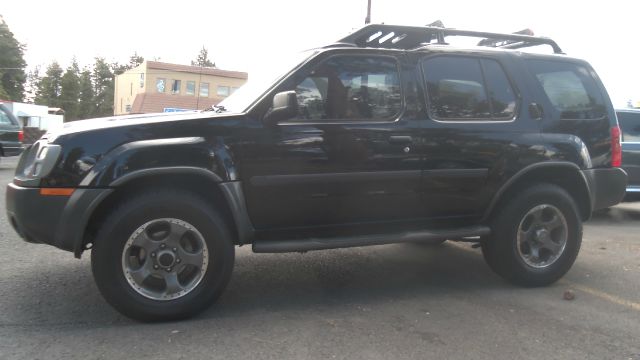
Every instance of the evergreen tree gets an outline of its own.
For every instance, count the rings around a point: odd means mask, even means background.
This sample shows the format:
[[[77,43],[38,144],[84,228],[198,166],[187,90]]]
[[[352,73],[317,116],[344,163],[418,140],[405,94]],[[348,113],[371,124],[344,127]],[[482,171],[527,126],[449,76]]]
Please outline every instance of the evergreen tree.
[[[210,61],[208,57],[208,50],[203,46],[198,55],[195,61],[191,61],[191,66],[210,67],[214,68],[216,67],[215,62]]]
[[[94,93],[95,117],[112,116],[113,114],[114,88],[114,75],[111,66],[107,64],[104,58],[96,58],[92,75],[92,80]]]
[[[128,69],[131,69],[136,67],[140,65],[144,62],[145,58],[137,54],[137,52],[133,52],[135,53],[130,57],[129,62]]]
[[[78,119],[78,113],[80,90],[80,71],[76,60],[74,57],[72,64],[66,70],[61,80],[61,87],[60,102],[61,106],[65,112],[65,121],[72,121]]]
[[[93,73],[88,68],[84,68],[79,78],[79,99],[78,106],[77,119],[85,119],[93,117],[95,113],[95,106],[93,100],[94,95],[93,86],[91,78]]]
[[[41,78],[37,85],[36,97],[35,98],[35,104],[44,105],[52,107],[61,107],[60,99],[63,70],[57,62],[53,61],[46,69],[45,76]]]
[[[39,65],[34,68],[34,69],[29,71],[27,77],[27,85],[25,90],[25,94],[24,101],[28,103],[34,103],[36,97],[38,93],[38,85],[41,80],[40,69]]]
[[[25,67],[26,69],[26,63],[23,56],[24,54],[25,46],[17,41],[8,26],[0,15],[0,98],[16,101],[22,101],[24,93],[24,87],[26,80]]]

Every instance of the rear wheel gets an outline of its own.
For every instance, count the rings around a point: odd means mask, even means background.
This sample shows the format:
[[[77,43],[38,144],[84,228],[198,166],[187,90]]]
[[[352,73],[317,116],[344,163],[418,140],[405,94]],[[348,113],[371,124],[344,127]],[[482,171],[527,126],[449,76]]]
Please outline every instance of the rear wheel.
[[[92,254],[92,269],[98,288],[109,303],[126,316],[145,321],[180,319],[191,316],[203,310],[221,294],[231,275],[234,257],[234,246],[222,217],[205,202],[188,192],[167,190],[150,192],[129,200],[113,211],[98,232]]]
[[[490,267],[501,276],[517,284],[528,286],[542,286],[555,282],[567,272],[575,261],[581,244],[582,234],[582,223],[575,202],[565,190],[555,185],[547,184],[539,184],[525,189],[506,204],[492,220],[492,235],[482,245],[483,255]]]

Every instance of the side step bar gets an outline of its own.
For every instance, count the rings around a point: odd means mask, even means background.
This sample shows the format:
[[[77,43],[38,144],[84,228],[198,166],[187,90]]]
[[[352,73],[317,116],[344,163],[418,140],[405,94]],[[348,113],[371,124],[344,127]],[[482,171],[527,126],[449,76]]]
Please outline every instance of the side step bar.
[[[440,240],[460,240],[464,238],[490,235],[490,228],[485,226],[474,226],[464,228],[440,230],[425,230],[395,233],[336,237],[330,238],[315,238],[284,240],[270,240],[266,241],[254,240],[252,248],[254,253],[271,253],[304,252],[308,251],[341,248],[409,242],[424,242]]]

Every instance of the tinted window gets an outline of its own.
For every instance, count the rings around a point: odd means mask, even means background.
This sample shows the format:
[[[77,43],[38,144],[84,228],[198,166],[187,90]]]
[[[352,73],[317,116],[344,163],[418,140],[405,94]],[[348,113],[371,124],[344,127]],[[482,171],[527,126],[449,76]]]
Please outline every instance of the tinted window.
[[[444,119],[487,119],[491,117],[489,105],[483,83],[482,73],[479,60],[470,58],[454,57],[435,57],[425,61],[423,65],[424,73],[426,78],[430,112],[437,118]]]
[[[506,120],[515,117],[516,96],[501,66],[494,60],[458,57],[434,57],[424,61],[423,66],[427,87],[429,108],[431,115],[439,119],[476,120]]]
[[[618,112],[617,116],[622,132],[622,141],[627,142],[640,142],[640,113]]]
[[[594,119],[603,117],[605,114],[605,106],[601,95],[597,88],[593,77],[586,68],[571,63],[539,60],[527,60],[528,66],[538,80],[555,109],[559,111],[561,119]]]
[[[491,103],[493,117],[497,119],[510,119],[515,116],[516,102],[516,96],[512,87],[502,67],[495,60],[482,60],[488,93]]]
[[[4,109],[0,108],[0,124],[5,125],[16,125],[9,116],[10,115],[6,114]]]
[[[299,109],[299,119],[311,121],[329,119],[362,120],[380,120],[389,119],[395,116],[400,112],[402,101],[398,71],[395,60],[389,58],[356,56],[341,56],[330,58],[316,67],[303,79],[295,86]]]

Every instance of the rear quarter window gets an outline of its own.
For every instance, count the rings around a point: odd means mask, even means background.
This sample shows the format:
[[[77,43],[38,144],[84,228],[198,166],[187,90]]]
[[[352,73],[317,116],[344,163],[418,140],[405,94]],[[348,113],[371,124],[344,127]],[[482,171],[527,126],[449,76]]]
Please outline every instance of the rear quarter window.
[[[550,102],[559,113],[561,119],[598,119],[606,116],[606,109],[602,95],[598,89],[595,81],[588,69],[580,65],[567,62],[543,60],[527,60],[528,67],[540,84]]]
[[[640,113],[618,112],[617,116],[622,133],[622,142],[640,142]]]
[[[17,124],[6,111],[4,108],[0,108],[0,125],[17,125]]]

